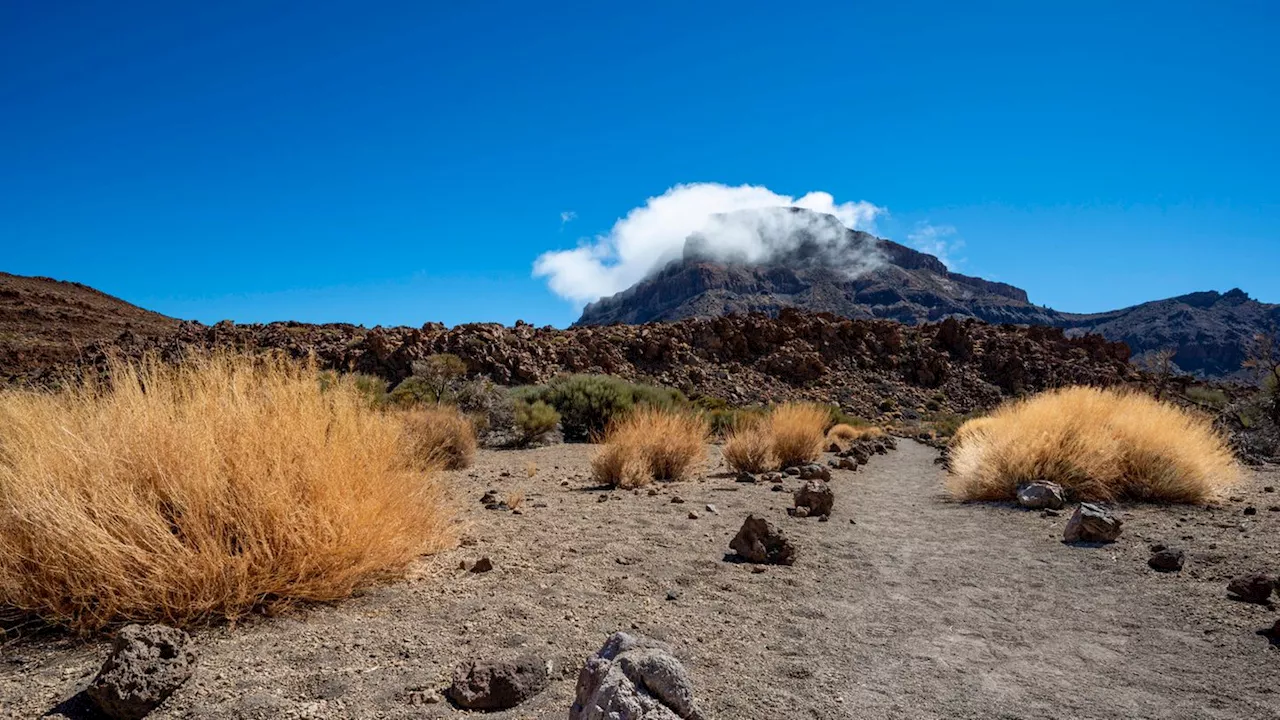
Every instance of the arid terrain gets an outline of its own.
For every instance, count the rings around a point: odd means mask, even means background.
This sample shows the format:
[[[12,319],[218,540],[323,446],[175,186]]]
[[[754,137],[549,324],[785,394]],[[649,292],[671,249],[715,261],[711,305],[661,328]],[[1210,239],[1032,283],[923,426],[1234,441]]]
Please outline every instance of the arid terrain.
[[[1002,504],[958,504],[944,495],[936,450],[904,440],[857,471],[834,471],[835,511],[829,522],[787,517],[792,493],[735,481],[712,447],[709,470],[691,482],[655,485],[656,494],[593,488],[587,467],[595,445],[555,445],[522,451],[484,450],[472,468],[447,474],[466,525],[462,547],[422,561],[410,578],[331,606],[309,607],[194,632],[200,660],[194,676],[153,717],[172,718],[442,718],[467,716],[437,698],[456,662],[534,652],[554,665],[547,691],[496,718],[564,718],[582,661],[614,630],[632,630],[669,642],[690,671],[705,715],[718,720],[804,718],[1280,718],[1280,690],[1274,681],[1280,650],[1256,633],[1280,618],[1275,608],[1231,601],[1224,587],[1235,574],[1280,566],[1280,471],[1250,471],[1229,501],[1209,507],[1123,505],[1117,508],[1125,524],[1119,542],[1103,547],[1063,545],[1061,538],[1069,509],[1055,517]],[[0,715],[86,717],[74,695],[97,671],[107,643],[46,635],[6,642],[0,660]],[[762,572],[726,558],[730,540],[748,513],[762,514],[782,526],[800,549],[795,566],[769,566]],[[1180,573],[1158,574],[1145,564],[1153,542],[1186,549],[1188,562]],[[524,499],[517,512],[484,509],[478,498],[488,490]],[[490,557],[494,570],[480,574],[459,568]]]

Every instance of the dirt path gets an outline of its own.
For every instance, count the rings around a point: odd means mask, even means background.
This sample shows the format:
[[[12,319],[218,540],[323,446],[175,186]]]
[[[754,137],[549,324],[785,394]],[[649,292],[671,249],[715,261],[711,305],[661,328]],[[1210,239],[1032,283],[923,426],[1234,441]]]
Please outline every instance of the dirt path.
[[[830,522],[786,517],[790,495],[726,478],[714,450],[711,477],[661,488],[659,495],[599,491],[586,480],[591,447],[567,445],[517,452],[483,452],[474,469],[453,474],[469,526],[469,544],[423,564],[413,579],[343,603],[196,634],[202,654],[197,674],[156,717],[241,718],[438,718],[466,716],[445,704],[420,704],[461,659],[533,651],[553,661],[555,679],[547,691],[516,709],[490,718],[565,718],[579,664],[612,631],[625,628],[669,641],[688,666],[708,716],[720,720],[815,718],[1280,718],[1280,651],[1253,632],[1276,621],[1280,612],[1225,600],[1225,579],[1246,569],[1280,569],[1280,504],[1280,495],[1262,488],[1280,483],[1277,473],[1251,475],[1237,502],[1219,509],[1127,507],[1122,541],[1105,548],[1070,547],[1059,542],[1065,520],[998,506],[957,505],[944,497],[934,450],[907,441],[857,472],[835,473],[836,511]],[[6,646],[0,659],[0,717],[37,717],[88,681],[106,649],[100,644],[47,641]],[[801,549],[798,564],[760,572],[723,560],[730,539],[748,512],[767,515],[783,526]],[[1188,549],[1188,567],[1179,575],[1160,575],[1146,568],[1147,545],[1158,540]],[[525,495],[523,514],[483,510],[476,499],[488,488]],[[477,575],[456,568],[484,555],[493,559],[495,571]],[[1261,511],[1248,517],[1240,512],[1251,503]]]

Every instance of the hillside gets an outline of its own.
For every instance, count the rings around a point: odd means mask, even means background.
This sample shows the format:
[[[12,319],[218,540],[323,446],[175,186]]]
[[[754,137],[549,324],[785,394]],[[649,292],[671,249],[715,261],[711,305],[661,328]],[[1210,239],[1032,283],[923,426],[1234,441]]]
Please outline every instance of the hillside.
[[[0,272],[0,379],[13,377],[43,368],[49,368],[76,359],[85,348],[95,343],[115,339],[126,331],[148,338],[162,337],[177,328],[179,321],[141,308],[82,284],[41,277],[27,277]]]
[[[1205,377],[1226,377],[1238,372],[1248,344],[1256,334],[1280,324],[1280,306],[1257,302],[1238,289],[1226,293],[1200,292],[1104,313],[1088,314],[1065,313],[1031,303],[1024,289],[952,272],[934,256],[839,225],[835,218],[792,208],[791,213],[813,215],[804,224],[822,223],[844,236],[835,246],[860,258],[873,256],[879,261],[855,274],[841,268],[840,259],[818,250],[810,239],[767,238],[766,244],[796,246],[797,250],[773,256],[768,262],[753,263],[709,257],[699,249],[705,243],[696,235],[687,240],[684,255],[625,291],[587,305],[576,325],[632,324],[757,312],[776,316],[784,307],[827,312],[851,318],[883,318],[913,324],[938,321],[947,317],[975,318],[986,322],[1056,326],[1076,335],[1092,332],[1129,345],[1135,356],[1163,348],[1176,348],[1175,363],[1185,372]]]

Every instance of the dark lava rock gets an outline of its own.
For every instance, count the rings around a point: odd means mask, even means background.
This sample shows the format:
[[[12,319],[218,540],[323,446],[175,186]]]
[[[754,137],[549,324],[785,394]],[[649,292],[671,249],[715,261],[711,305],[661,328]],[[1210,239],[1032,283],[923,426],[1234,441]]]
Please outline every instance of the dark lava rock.
[[[1121,533],[1122,521],[1096,505],[1089,503],[1082,503],[1069,520],[1064,531],[1064,541],[1069,542],[1104,543],[1114,542]]]
[[[807,514],[811,516],[827,516],[831,514],[834,501],[834,494],[828,483],[820,479],[810,479],[794,493],[794,504],[797,509],[807,508]]]
[[[481,558],[470,568],[470,572],[478,574],[488,572],[492,570],[494,566],[490,558],[486,556]]]
[[[1227,589],[1228,593],[1236,599],[1246,602],[1262,604],[1266,603],[1275,587],[1275,578],[1264,573],[1253,573],[1237,577],[1230,581]]]
[[[579,674],[574,702],[569,711],[569,720],[704,720],[694,701],[693,685],[684,667],[665,644],[619,632],[611,636],[600,650],[588,658]]]
[[[1179,571],[1183,568],[1185,557],[1185,552],[1179,549],[1163,548],[1153,552],[1148,561],[1148,565],[1153,569],[1164,572],[1174,572]]]
[[[739,531],[730,543],[730,548],[746,561],[760,563],[790,565],[794,563],[797,551],[781,529],[764,518],[752,515],[748,515]]]
[[[791,476],[797,476],[801,475],[801,468],[794,466],[788,467],[783,470],[783,474]]]
[[[544,660],[533,656],[525,656],[512,660],[466,661],[455,668],[451,685],[447,692],[450,699],[460,707],[479,710],[500,710],[512,708],[545,689],[549,682],[547,664]]]
[[[127,625],[116,636],[110,655],[86,691],[86,695],[107,716],[116,720],[137,720],[148,715],[191,677],[196,660],[189,635],[178,629],[162,625]]]
[[[814,463],[800,467],[800,479],[805,480],[817,479],[827,481],[831,480],[831,474],[829,469],[819,464]]]
[[[1017,490],[1017,502],[1023,507],[1031,509],[1061,509],[1065,503],[1062,486],[1048,481],[1036,481],[1020,486]]]

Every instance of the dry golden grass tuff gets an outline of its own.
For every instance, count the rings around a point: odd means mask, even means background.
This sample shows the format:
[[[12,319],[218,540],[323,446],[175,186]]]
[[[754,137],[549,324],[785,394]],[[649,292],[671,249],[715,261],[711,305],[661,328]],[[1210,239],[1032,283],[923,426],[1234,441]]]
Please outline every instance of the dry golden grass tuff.
[[[708,422],[700,415],[653,407],[642,407],[611,424],[605,435],[602,448],[592,463],[593,478],[599,483],[626,488],[638,487],[654,480],[672,481],[686,479],[704,463],[709,432]]]
[[[830,418],[830,410],[820,405],[805,403],[789,403],[778,406],[772,410],[768,418],[769,429],[773,440],[773,452],[777,462],[783,467],[787,467],[809,463],[819,459],[825,443],[825,430]]]
[[[728,466],[737,472],[762,473],[775,469],[778,465],[773,450],[773,438],[765,421],[731,431],[726,439],[722,448],[722,454]]]
[[[455,529],[451,508],[432,473],[409,466],[402,418],[374,410],[350,381],[321,385],[313,368],[278,360],[217,355],[170,367],[152,359],[136,365],[113,362],[108,383],[88,383],[56,392],[0,391],[0,613],[90,631],[121,621],[156,621],[184,625],[297,602],[339,600],[358,588],[399,575],[415,557],[451,545]]]
[[[957,498],[968,500],[1012,500],[1019,485],[1034,480],[1051,480],[1069,489],[1076,499],[1088,501],[1138,500],[1196,504],[1213,498],[1238,481],[1239,470],[1224,438],[1200,415],[1140,393],[1082,387],[1075,387],[1045,393],[1001,407],[988,417],[972,420],[962,425],[952,441],[950,492]]]
[[[876,426],[855,427],[843,422],[832,427],[827,433],[827,441],[846,442],[868,438],[874,439],[884,437],[886,433],[883,428]]]
[[[478,444],[474,422],[454,407],[441,405],[424,407],[403,411],[403,421],[406,427],[409,446],[416,463],[421,467],[440,467],[453,470],[469,467],[474,460]]]

